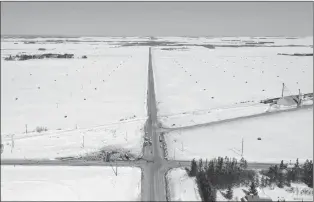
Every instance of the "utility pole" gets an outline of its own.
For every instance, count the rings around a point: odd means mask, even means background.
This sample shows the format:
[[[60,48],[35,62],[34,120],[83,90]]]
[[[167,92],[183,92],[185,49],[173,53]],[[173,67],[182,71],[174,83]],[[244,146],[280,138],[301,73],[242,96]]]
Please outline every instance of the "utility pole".
[[[114,167],[111,163],[111,167],[115,175],[117,176],[118,172],[117,174],[117,161],[116,164],[116,169],[114,169]]]
[[[13,139],[14,134],[12,134],[11,139],[11,154],[13,152],[14,144],[14,137]]]
[[[301,92],[299,88],[299,90],[298,103],[298,108],[301,104],[302,99],[301,96]]]
[[[282,85],[282,93],[281,97],[283,98],[284,88],[285,84],[284,86],[284,82]]]
[[[86,147],[85,146],[85,141],[84,134],[83,132],[82,141],[82,148]]]
[[[26,131],[25,131],[27,135],[27,125],[26,123],[25,125],[25,129]]]
[[[117,170],[118,166],[117,165],[117,161],[116,163],[116,177],[118,175],[118,171]]]
[[[243,157],[243,137],[242,140],[242,144],[241,157]]]

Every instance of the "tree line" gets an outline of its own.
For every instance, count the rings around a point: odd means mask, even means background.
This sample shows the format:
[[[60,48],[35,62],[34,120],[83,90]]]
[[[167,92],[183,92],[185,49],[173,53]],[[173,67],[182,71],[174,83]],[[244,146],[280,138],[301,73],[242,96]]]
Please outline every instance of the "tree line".
[[[219,192],[227,199],[231,200],[233,196],[232,188],[236,186],[242,186],[249,187],[247,194],[258,195],[257,187],[263,188],[276,184],[279,188],[283,188],[285,186],[291,186],[291,182],[302,182],[313,188],[313,160],[306,160],[304,164],[300,165],[297,158],[296,162],[293,167],[288,167],[288,164],[284,164],[282,160],[279,165],[270,166],[268,170],[264,170],[260,171],[261,177],[260,179],[256,171],[247,169],[247,162],[243,157],[239,162],[236,158],[219,157],[208,161],[204,161],[201,159],[197,162],[194,158],[191,162],[191,168],[187,170],[189,177],[196,177],[196,180],[200,195],[203,201],[216,201],[216,195],[218,190],[226,189],[226,192]]]

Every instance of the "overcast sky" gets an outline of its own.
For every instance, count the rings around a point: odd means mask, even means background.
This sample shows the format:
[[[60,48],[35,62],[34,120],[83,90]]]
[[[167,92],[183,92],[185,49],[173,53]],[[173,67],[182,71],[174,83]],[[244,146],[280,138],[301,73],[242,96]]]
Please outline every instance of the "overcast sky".
[[[87,36],[280,36],[313,36],[313,2],[307,2],[191,2],[1,2],[1,34],[6,35],[64,35]]]

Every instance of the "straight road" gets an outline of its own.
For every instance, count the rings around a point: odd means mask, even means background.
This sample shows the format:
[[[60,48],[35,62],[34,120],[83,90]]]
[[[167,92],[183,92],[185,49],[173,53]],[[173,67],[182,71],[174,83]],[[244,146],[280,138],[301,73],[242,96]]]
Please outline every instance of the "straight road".
[[[164,174],[166,174],[162,172],[162,167],[164,163],[163,155],[158,138],[159,134],[156,132],[157,126],[157,112],[155,92],[154,85],[154,80],[152,62],[152,50],[150,47],[149,50],[148,78],[147,106],[148,119],[145,126],[145,136],[152,140],[152,145],[148,146],[144,146],[144,159],[152,159],[152,163],[147,167],[148,171],[145,171],[143,175],[142,194],[142,200],[147,201],[166,201],[165,192],[165,183]]]

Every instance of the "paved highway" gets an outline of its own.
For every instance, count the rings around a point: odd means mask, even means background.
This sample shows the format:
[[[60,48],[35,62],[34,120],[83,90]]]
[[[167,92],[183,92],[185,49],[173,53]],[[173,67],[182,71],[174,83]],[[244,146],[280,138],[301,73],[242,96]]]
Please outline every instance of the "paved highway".
[[[156,131],[157,127],[157,113],[156,100],[154,86],[154,78],[152,64],[153,63],[152,56],[152,50],[150,47],[149,50],[148,78],[147,106],[148,119],[146,123],[145,128],[146,137],[152,140],[152,145],[144,146],[144,159],[152,159],[152,163],[147,167],[148,171],[144,171],[144,178],[142,186],[144,187],[142,194],[142,200],[147,201],[166,201],[165,194],[166,196],[165,189],[165,180],[164,178],[165,174],[162,169],[165,161],[162,156],[163,152],[160,146],[159,135]]]

